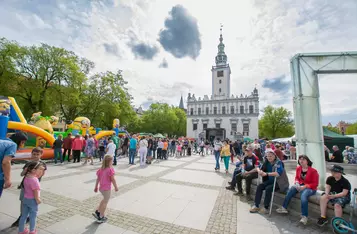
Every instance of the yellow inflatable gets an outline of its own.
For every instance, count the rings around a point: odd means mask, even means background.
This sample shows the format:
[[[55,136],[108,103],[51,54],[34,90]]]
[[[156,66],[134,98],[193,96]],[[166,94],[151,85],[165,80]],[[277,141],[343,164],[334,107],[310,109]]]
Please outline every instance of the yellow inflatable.
[[[45,116],[41,116],[42,112],[37,112],[32,115],[31,120],[32,124],[37,127],[42,129],[51,134],[53,134],[53,128],[52,126],[56,125],[58,122],[58,117],[54,116],[46,117]],[[36,139],[36,146],[38,146],[44,148],[46,145],[46,140],[43,138],[39,136],[37,136]]]
[[[82,130],[82,135],[85,136],[87,132],[87,129],[89,129],[91,125],[89,119],[85,117],[78,117],[74,119],[75,120],[66,126],[66,127],[71,129],[74,130],[78,130],[78,131]]]

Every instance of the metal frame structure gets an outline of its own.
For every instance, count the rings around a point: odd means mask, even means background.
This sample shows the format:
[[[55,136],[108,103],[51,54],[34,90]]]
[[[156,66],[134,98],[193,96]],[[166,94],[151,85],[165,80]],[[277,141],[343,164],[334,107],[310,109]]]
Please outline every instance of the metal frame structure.
[[[338,52],[336,53],[316,53],[296,54],[291,60],[290,68],[293,85],[293,100],[294,110],[295,130],[297,154],[306,154],[314,163],[314,167],[319,171],[319,188],[324,188],[326,173],[326,166],[324,158],[324,143],[321,116],[319,85],[318,74],[336,74],[357,73],[357,52]]]

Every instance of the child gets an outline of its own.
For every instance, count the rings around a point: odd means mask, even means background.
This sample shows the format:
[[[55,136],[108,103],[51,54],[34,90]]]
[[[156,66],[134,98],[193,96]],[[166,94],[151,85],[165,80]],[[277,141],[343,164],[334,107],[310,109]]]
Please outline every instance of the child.
[[[33,162],[40,162],[44,168],[43,174],[39,176],[39,182],[44,174],[44,171],[47,170],[46,164],[44,162],[40,161],[40,157],[41,158],[43,153],[43,149],[39,147],[37,147],[33,149],[31,153],[31,161],[28,162],[24,165],[23,170],[21,173],[21,176],[25,176],[28,170],[29,165]],[[22,209],[22,204],[24,196],[24,188],[20,185],[19,184],[18,189],[21,189],[20,194],[19,200],[21,201],[20,206],[20,215],[16,221],[10,226],[13,227],[14,227],[19,225],[19,221],[21,217]],[[29,218],[28,217],[26,221],[27,223],[29,222]]]
[[[96,211],[92,215],[96,218],[98,223],[102,223],[106,221],[107,221],[107,219],[104,215],[109,199],[111,195],[111,185],[113,184],[114,187],[116,192],[118,191],[118,187],[114,176],[115,172],[113,166],[113,156],[109,155],[105,155],[102,163],[102,167],[97,171],[97,178],[95,186],[94,192],[98,193],[98,183],[99,185],[99,190],[102,194],[103,195],[103,199],[100,203]]]
[[[181,152],[182,148],[181,143],[178,143],[177,146],[177,152],[176,157],[179,156],[181,156]]]
[[[36,234],[37,230],[35,229],[36,225],[36,221],[38,209],[38,205],[41,203],[40,196],[40,186],[39,179],[43,174],[45,169],[42,163],[38,161],[38,162],[33,161],[29,163],[27,168],[26,173],[21,185],[24,189],[24,197],[22,203],[22,210],[21,217],[19,223],[19,234]],[[25,227],[25,223],[28,215],[30,219],[30,233]]]

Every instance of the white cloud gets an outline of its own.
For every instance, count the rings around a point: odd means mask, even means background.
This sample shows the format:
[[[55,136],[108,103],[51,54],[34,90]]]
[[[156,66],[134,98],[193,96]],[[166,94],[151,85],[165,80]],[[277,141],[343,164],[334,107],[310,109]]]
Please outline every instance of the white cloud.
[[[290,73],[289,60],[294,54],[306,52],[341,51],[354,50],[357,43],[357,33],[356,22],[357,2],[353,0],[336,1],[314,0],[270,0],[240,1],[232,0],[210,1],[172,0],[130,0],[74,1],[58,0],[54,3],[38,4],[41,0],[33,0],[33,5],[25,4],[21,1],[4,0],[0,12],[0,30],[3,36],[27,45],[43,42],[67,48],[95,62],[97,71],[122,69],[130,87],[136,105],[146,102],[150,96],[150,101],[166,101],[177,106],[181,93],[185,96],[190,92],[202,97],[211,92],[211,70],[217,50],[220,23],[224,24],[223,33],[226,52],[232,71],[232,94],[250,94],[256,83],[261,97],[261,107],[269,104],[282,105],[292,110],[291,91],[284,96],[262,87],[263,80],[284,75],[288,78]],[[158,46],[159,32],[164,26],[164,22],[173,6],[181,4],[197,21],[201,38],[202,49],[195,61],[189,58],[177,59],[161,48],[152,61],[137,60],[128,46],[132,35],[139,41]],[[325,122],[337,115],[347,113],[356,107],[356,95],[347,89],[357,85],[357,79],[331,75],[321,80],[321,104]],[[164,57],[169,65],[168,69],[160,69],[159,65]],[[104,45],[112,45],[111,50],[106,51]],[[191,84],[188,86],[182,85],[178,88],[177,84]],[[111,52],[121,55],[115,57]],[[341,88],[336,83],[340,84]]]

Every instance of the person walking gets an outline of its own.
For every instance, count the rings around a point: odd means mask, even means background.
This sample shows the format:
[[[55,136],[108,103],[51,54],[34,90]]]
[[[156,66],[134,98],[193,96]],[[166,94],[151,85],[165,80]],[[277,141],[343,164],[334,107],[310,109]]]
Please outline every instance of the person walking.
[[[146,136],[143,136],[141,140],[139,142],[139,148],[140,162],[140,166],[144,166],[146,162],[146,158],[148,145],[148,141],[146,140]]]
[[[54,155],[54,161],[56,165],[57,163],[57,159],[59,155],[60,163],[63,164],[62,146],[63,144],[62,135],[60,135],[62,134],[58,135],[58,137],[55,141],[53,145]]]
[[[221,150],[221,157],[223,157],[225,168],[226,175],[227,173],[228,175],[229,161],[231,153],[230,150],[230,146],[228,140],[226,140],[223,142],[223,146]]]
[[[64,160],[66,159],[66,155],[68,152],[68,159],[67,157],[68,162],[70,162],[70,158],[72,146],[72,140],[73,142],[72,135],[71,133],[68,133],[67,137],[64,138],[63,143],[63,156]]]

